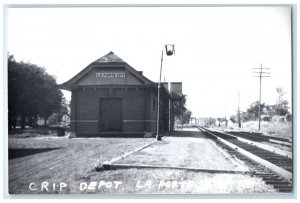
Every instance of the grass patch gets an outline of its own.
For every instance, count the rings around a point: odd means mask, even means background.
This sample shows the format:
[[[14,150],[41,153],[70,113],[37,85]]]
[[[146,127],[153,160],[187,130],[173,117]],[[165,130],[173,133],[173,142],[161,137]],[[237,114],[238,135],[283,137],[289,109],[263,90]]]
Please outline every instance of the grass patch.
[[[264,133],[265,135],[274,136],[282,138],[292,139],[292,122],[270,122],[262,121],[261,123],[261,127],[260,131],[258,131],[258,121],[248,121],[250,122],[245,122],[242,124],[242,128],[238,128],[237,124],[236,124],[232,126],[223,126],[217,127],[217,126],[214,128],[225,130],[229,130],[227,129],[234,130],[238,130],[254,132],[260,132]]]
[[[58,139],[52,138],[9,138],[9,149],[17,149],[23,151],[27,151],[31,149],[38,150],[43,150],[46,152],[40,153],[33,153],[27,156],[15,158],[9,160],[9,192],[12,194],[55,193],[60,191],[54,191],[50,192],[44,191],[29,191],[29,184],[32,182],[39,184],[43,182],[55,183],[64,182],[71,186],[76,179],[88,179],[88,174],[92,171],[101,163],[122,155],[125,153],[144,145],[153,139],[129,138],[86,138],[66,139],[62,138]],[[53,148],[59,148],[59,149],[49,151]]]
[[[263,132],[267,133],[271,135],[273,134],[275,136],[290,139],[292,139],[292,124],[291,122],[283,123],[278,122],[276,123],[272,122],[274,123],[263,123],[262,128],[262,132]]]

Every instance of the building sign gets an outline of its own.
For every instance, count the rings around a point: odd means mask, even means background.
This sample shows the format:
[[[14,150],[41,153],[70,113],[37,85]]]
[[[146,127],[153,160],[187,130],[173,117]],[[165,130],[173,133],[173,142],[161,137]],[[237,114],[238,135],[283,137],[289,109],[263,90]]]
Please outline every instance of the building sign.
[[[125,78],[125,73],[119,72],[109,72],[105,73],[106,72],[102,73],[96,73],[96,78]]]

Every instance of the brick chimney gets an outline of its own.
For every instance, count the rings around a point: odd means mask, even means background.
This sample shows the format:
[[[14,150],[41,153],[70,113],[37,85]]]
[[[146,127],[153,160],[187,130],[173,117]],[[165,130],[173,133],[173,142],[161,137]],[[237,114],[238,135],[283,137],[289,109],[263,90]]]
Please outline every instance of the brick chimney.
[[[168,90],[168,82],[162,82],[161,85],[164,86],[165,89]]]
[[[182,82],[171,82],[170,85],[170,92],[178,95],[182,95]]]

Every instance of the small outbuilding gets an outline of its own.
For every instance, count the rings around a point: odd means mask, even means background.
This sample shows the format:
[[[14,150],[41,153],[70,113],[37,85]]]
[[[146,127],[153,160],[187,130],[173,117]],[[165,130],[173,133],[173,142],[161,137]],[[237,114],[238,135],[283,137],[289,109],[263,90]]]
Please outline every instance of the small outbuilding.
[[[156,134],[158,97],[158,83],[153,82],[144,76],[142,71],[137,71],[112,52],[93,62],[68,81],[58,86],[62,89],[67,90],[72,92],[71,105],[71,136],[136,136]],[[160,131],[172,131],[174,126],[173,105],[173,101],[182,99],[182,83],[170,83],[170,91],[167,83],[162,83],[161,87],[160,108]]]

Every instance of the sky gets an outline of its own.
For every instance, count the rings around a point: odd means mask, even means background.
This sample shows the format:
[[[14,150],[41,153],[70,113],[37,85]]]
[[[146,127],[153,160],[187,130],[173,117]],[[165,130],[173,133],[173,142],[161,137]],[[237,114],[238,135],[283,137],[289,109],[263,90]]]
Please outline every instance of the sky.
[[[117,8],[91,7],[89,8],[9,8],[7,22],[7,45],[9,53],[14,55],[16,60],[28,62],[45,67],[48,73],[55,76],[59,84],[67,81],[95,60],[112,51],[138,71],[142,71],[145,76],[154,82],[158,82],[161,52],[165,44],[175,44],[175,55],[171,56],[164,55],[162,78],[169,82],[183,82],[183,92],[187,97],[187,108],[191,110],[193,117],[227,117],[237,113],[238,103],[238,91],[240,95],[240,108],[243,112],[254,102],[259,99],[259,80],[254,73],[261,65],[265,68],[269,68],[270,77],[262,79],[262,103],[275,104],[277,97],[276,87],[282,87],[286,93],[285,97],[291,104],[291,16],[290,7],[222,7],[132,8]],[[64,91],[66,99],[70,99],[70,92]]]

